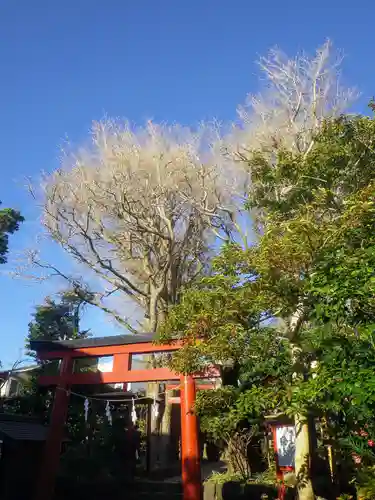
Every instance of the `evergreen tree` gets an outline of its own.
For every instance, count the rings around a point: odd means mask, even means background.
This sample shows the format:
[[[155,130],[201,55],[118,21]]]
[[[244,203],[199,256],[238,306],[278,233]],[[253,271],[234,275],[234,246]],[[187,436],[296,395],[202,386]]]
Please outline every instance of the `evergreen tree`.
[[[0,264],[3,264],[7,262],[8,245],[9,241],[9,235],[14,233],[14,232],[18,231],[20,223],[22,223],[24,220],[23,216],[17,211],[13,209],[8,208],[0,209]]]
[[[297,430],[296,455],[297,480],[300,498],[312,498],[310,459],[308,419],[314,417],[325,423],[325,432],[336,449],[338,462],[352,463],[352,472],[357,478],[366,468],[354,469],[351,453],[356,453],[367,467],[375,463],[371,439],[374,435],[373,413],[375,408],[373,367],[375,310],[375,242],[373,229],[375,224],[375,119],[364,116],[345,116],[323,122],[320,132],[314,135],[308,152],[291,152],[280,148],[277,152],[251,151],[246,158],[253,174],[248,206],[256,213],[257,243],[246,249],[234,244],[227,245],[214,263],[212,275],[188,290],[160,330],[161,340],[177,336],[186,341],[186,347],[174,356],[173,365],[181,372],[193,372],[212,362],[235,371],[228,386],[199,397],[197,408],[212,433],[234,432],[250,422],[262,422],[269,413],[284,413],[295,418]]]
[[[38,340],[64,340],[82,338],[89,336],[89,330],[80,330],[80,322],[82,311],[85,303],[73,293],[69,291],[62,293],[58,301],[47,296],[44,304],[37,306],[33,317],[33,321],[29,322],[28,334],[26,338],[26,348],[29,349],[31,341]]]

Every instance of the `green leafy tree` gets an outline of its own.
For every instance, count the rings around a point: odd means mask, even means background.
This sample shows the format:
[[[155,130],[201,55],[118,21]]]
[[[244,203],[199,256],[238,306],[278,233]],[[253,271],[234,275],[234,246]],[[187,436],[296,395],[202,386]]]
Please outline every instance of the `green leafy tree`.
[[[217,365],[221,370],[222,386],[214,391],[204,391],[198,394],[196,409],[200,417],[202,429],[214,440],[225,444],[227,461],[231,472],[243,475],[238,457],[238,447],[234,444],[239,434],[250,433],[253,443],[262,432],[265,416],[285,408],[284,402],[292,379],[292,360],[287,342],[270,323],[271,316],[264,298],[260,292],[259,283],[246,276],[244,253],[237,245],[229,245],[224,248],[221,256],[214,260],[212,268],[213,275],[202,280],[184,294],[180,303],[172,309],[167,320],[159,330],[160,342],[167,341],[176,336],[185,340],[185,346],[175,354],[172,360],[172,368],[179,372],[190,373],[203,370],[210,365]]]
[[[13,209],[8,208],[0,209],[0,264],[3,264],[7,262],[8,245],[9,241],[9,235],[14,233],[14,232],[18,231],[20,225],[24,220],[24,219],[20,212]]]
[[[56,298],[47,297],[43,305],[37,306],[33,318],[29,325],[29,330],[25,340],[26,348],[30,357],[35,357],[35,352],[30,350],[30,342],[36,340],[62,340],[83,338],[89,336],[89,331],[80,329],[80,325],[84,304],[72,291],[68,290]],[[56,362],[46,363],[42,362],[29,381],[24,384],[22,395],[5,403],[5,410],[21,414],[33,414],[48,423],[53,403],[53,392],[48,388],[43,388],[38,385],[38,379],[41,373],[54,373],[56,368]],[[76,445],[84,441],[86,434],[86,427],[84,417],[83,398],[72,398],[69,407],[69,412],[67,420],[67,431],[71,440],[71,444]],[[85,393],[90,392],[87,388],[82,391]],[[76,391],[80,391],[81,387],[76,387]]]
[[[342,405],[343,411],[339,416],[336,409],[347,400],[353,401],[350,392],[357,386],[359,406],[351,404],[352,416],[350,425],[339,438],[350,441],[366,422],[361,413],[369,417],[373,402],[372,393],[359,374],[369,370],[363,351],[374,349],[369,339],[374,326],[374,224],[375,178],[374,171],[375,119],[363,116],[345,116],[323,122],[320,130],[312,136],[308,151],[291,151],[283,147],[270,152],[254,150],[241,157],[251,167],[252,183],[248,204],[255,214],[255,225],[258,229],[257,244],[247,249],[234,245],[227,246],[215,261],[213,277],[200,283],[189,291],[171,314],[161,330],[162,338],[177,335],[187,341],[185,349],[178,354],[174,362],[180,370],[192,371],[201,363],[231,361],[232,368],[239,364],[240,385],[233,384],[230,390],[225,388],[216,405],[212,401],[201,408],[210,409],[211,422],[218,422],[220,408],[226,408],[227,425],[234,427],[251,418],[264,418],[269,411],[287,412],[295,417],[297,430],[296,467],[300,499],[313,498],[309,468],[309,449],[308,417],[312,415],[327,416],[332,429],[337,428],[348,405]],[[344,391],[334,390],[334,374],[345,380],[343,360],[350,359],[350,350],[357,354],[351,361],[351,375]],[[274,332],[262,319],[275,320]],[[249,384],[240,389],[247,377]],[[262,339],[261,345],[253,340]],[[274,348],[280,344],[284,350]],[[261,375],[257,382],[256,373]]]
[[[0,264],[4,264],[7,262],[9,235],[14,233],[18,230],[20,225],[24,220],[24,219],[20,212],[13,209],[8,208],[0,209]],[[1,366],[1,360],[0,362],[0,368]],[[1,200],[0,205],[1,207]]]
[[[29,323],[29,330],[25,340],[28,357],[35,358],[35,352],[30,349],[30,342],[34,340],[62,340],[80,338],[88,336],[90,331],[80,329],[80,321],[83,303],[72,291],[66,291],[57,299],[46,298],[45,303],[37,307],[33,317],[33,321]],[[4,407],[9,411],[24,414],[28,414],[32,413],[47,421],[52,403],[52,395],[50,390],[41,389],[38,385],[38,378],[42,370],[46,370],[47,373],[54,373],[56,366],[56,362],[46,364],[40,363],[39,369],[34,371],[32,377],[27,381],[23,383],[23,389],[22,394],[18,397],[6,402]]]
[[[58,301],[47,297],[44,304],[37,306],[36,311],[33,316],[33,321],[29,323],[29,330],[26,339],[26,348],[30,349],[30,342],[36,340],[62,340],[82,338],[89,336],[89,330],[80,330],[80,320],[84,305],[83,301],[70,291],[62,293]]]
[[[372,167],[374,160],[374,118],[360,117],[342,117],[324,122],[320,132],[315,136],[309,152],[293,153],[279,149],[275,162],[266,154],[254,154],[248,158],[253,174],[253,186],[249,199],[250,206],[259,209],[258,222],[262,229],[258,245],[249,251],[248,258],[251,272],[263,282],[263,290],[268,290],[270,303],[274,305],[274,314],[286,321],[286,333],[296,365],[294,386],[302,383],[310,369],[309,363],[301,358],[304,335],[329,323],[334,331],[344,336],[371,322],[374,312],[373,293],[373,214],[374,177]],[[301,480],[300,497],[309,499],[313,493],[306,487],[309,444],[307,425],[303,424],[309,408],[295,408],[297,433],[296,460],[297,478]],[[312,360],[320,363],[319,356]]]

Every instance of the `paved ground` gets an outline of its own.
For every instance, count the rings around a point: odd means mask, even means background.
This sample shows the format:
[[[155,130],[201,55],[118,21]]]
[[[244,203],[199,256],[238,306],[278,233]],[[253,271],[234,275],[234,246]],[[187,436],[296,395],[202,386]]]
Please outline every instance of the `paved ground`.
[[[226,464],[223,462],[203,462],[201,467],[202,479],[204,481],[214,472],[225,472],[226,468]],[[169,483],[181,483],[181,476],[179,475],[167,479],[165,480]]]

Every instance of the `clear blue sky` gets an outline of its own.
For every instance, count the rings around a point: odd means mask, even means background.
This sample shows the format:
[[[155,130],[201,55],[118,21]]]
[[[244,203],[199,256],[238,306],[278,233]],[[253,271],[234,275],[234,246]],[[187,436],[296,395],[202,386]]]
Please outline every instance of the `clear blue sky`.
[[[256,90],[258,84],[254,60],[276,44],[292,55],[301,48],[311,52],[328,37],[347,54],[344,66],[346,79],[349,83],[358,85],[363,94],[360,105],[365,109],[365,102],[375,93],[374,32],[375,4],[369,0],[350,2],[335,0],[316,0],[312,2],[270,0],[263,2],[246,0],[30,0],[0,0],[0,135],[1,169],[0,198],[5,205],[20,208],[27,220],[18,235],[12,239],[11,249],[12,253],[32,244],[38,231],[37,212],[22,185],[24,176],[35,176],[43,169],[49,170],[57,165],[58,148],[66,134],[75,143],[87,138],[91,121],[104,115],[125,116],[138,123],[148,118],[194,124],[204,118],[216,117],[224,121],[234,119],[236,106],[244,100],[246,93]],[[6,366],[18,357],[33,309],[54,288],[50,285],[32,285],[0,275],[0,358]],[[97,335],[113,334],[115,330],[99,313],[89,312],[84,322]],[[62,259],[50,249],[49,256],[58,260]]]

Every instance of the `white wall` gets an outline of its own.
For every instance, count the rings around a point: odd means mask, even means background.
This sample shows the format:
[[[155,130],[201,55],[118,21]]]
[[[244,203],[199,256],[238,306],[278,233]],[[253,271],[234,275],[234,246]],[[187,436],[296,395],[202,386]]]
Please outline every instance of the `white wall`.
[[[6,397],[19,395],[18,394],[21,384],[17,379],[10,377],[3,383],[2,384],[0,388],[0,397]]]

